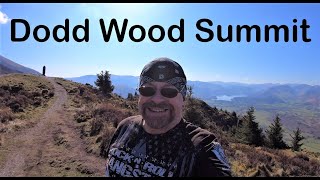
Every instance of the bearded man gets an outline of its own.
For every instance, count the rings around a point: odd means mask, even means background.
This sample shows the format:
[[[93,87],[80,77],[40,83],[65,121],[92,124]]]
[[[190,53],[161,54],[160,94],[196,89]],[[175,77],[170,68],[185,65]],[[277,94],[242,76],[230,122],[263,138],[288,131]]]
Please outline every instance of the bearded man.
[[[138,108],[140,115],[128,117],[120,122],[107,150],[106,177],[196,177],[231,176],[230,164],[224,154],[224,151],[214,134],[187,121],[183,117],[183,110],[187,89],[187,80],[184,72],[181,66],[176,62],[168,58],[158,58],[148,63],[143,69],[140,75]]]

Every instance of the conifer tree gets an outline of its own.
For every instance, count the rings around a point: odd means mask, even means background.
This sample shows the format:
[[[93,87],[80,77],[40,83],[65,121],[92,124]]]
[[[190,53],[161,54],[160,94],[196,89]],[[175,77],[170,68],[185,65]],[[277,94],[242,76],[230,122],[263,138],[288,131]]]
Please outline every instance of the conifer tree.
[[[255,123],[254,108],[252,107],[250,107],[246,114],[243,118],[241,127],[239,128],[238,129],[236,138],[237,137],[241,140],[239,141],[250,145],[260,146],[264,145],[264,136],[260,127],[259,129],[259,125],[256,121]]]
[[[266,131],[267,137],[267,143],[270,148],[279,149],[283,149],[288,147],[288,146],[283,140],[283,133],[284,131],[282,127],[281,120],[279,116],[280,115],[277,115],[273,122],[269,127],[270,128]]]
[[[299,151],[301,150],[301,146],[304,144],[299,142],[301,141],[306,138],[303,135],[302,137],[301,131],[298,127],[297,130],[292,132],[294,133],[292,137],[291,133],[290,135],[292,139],[292,144],[291,149],[294,151]]]
[[[132,93],[128,93],[127,100],[131,101],[134,100],[134,97]]]
[[[239,119],[235,111],[233,111],[231,115],[232,119],[232,126],[238,126],[239,120]]]
[[[110,75],[108,71],[101,71],[100,74],[97,74],[97,81],[96,79],[95,84],[98,88],[104,95],[108,95],[114,90],[114,86],[113,86],[111,81],[110,79]]]

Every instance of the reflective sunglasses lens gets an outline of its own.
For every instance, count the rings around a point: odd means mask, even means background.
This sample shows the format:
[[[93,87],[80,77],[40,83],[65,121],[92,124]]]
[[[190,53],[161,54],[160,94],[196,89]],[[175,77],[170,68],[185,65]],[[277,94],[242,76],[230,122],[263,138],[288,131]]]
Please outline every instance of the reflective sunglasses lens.
[[[171,98],[176,97],[178,93],[178,90],[177,90],[173,88],[163,88],[162,90],[161,88],[161,93],[164,97]]]
[[[142,96],[153,96],[154,95],[156,91],[155,92],[154,88],[150,87],[147,87],[143,86],[139,88],[139,91]]]

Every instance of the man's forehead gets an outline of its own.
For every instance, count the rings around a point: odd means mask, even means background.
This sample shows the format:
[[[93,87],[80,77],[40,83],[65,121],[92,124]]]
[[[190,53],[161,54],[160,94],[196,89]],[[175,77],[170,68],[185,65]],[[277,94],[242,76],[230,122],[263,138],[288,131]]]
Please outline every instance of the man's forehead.
[[[148,86],[161,87],[168,87],[177,88],[171,84],[170,84],[166,82],[163,82],[154,81],[146,83],[145,82],[144,86]]]

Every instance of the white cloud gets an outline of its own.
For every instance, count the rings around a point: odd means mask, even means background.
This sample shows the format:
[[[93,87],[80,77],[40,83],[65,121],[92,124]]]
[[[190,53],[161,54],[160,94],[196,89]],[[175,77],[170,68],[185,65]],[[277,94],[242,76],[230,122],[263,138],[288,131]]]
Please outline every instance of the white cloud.
[[[9,21],[9,17],[4,13],[0,11],[0,24],[5,24]],[[1,5],[0,7],[1,9]]]

